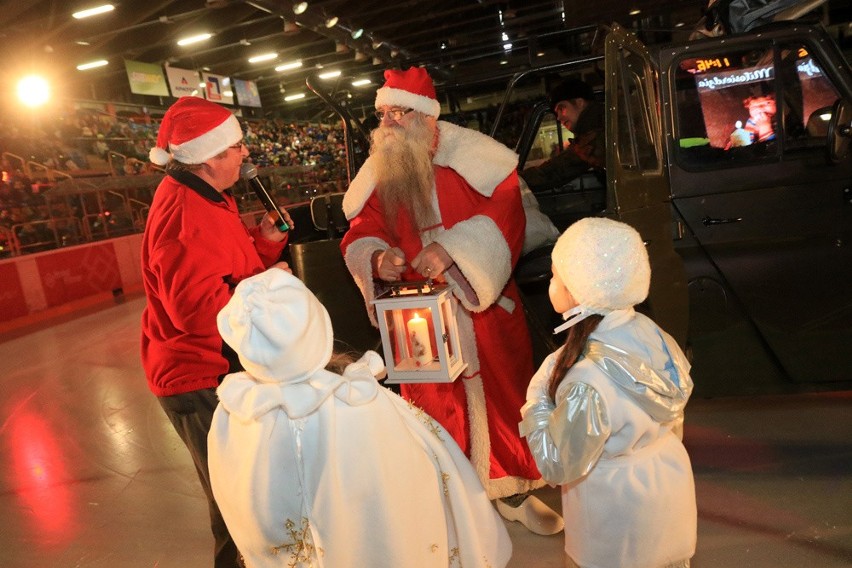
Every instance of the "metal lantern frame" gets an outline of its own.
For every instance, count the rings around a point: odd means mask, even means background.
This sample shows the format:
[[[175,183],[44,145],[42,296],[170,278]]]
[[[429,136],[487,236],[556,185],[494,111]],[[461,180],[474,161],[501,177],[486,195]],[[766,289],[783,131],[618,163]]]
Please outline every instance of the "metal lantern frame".
[[[405,383],[447,383],[455,381],[467,366],[463,358],[459,337],[457,318],[458,302],[452,293],[452,286],[445,284],[435,284],[430,280],[423,282],[404,282],[392,285],[389,290],[375,298],[372,302],[376,309],[376,316],[379,325],[388,377],[385,382],[394,384]],[[416,356],[416,347],[412,344],[418,336],[413,330],[423,328],[418,319],[426,321],[431,349],[431,357]]]

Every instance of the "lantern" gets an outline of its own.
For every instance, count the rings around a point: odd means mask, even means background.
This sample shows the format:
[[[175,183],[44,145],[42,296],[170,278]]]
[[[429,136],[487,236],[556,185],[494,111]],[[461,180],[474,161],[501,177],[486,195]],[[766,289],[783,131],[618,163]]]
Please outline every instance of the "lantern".
[[[457,316],[458,303],[451,291],[451,287],[445,284],[434,284],[430,281],[423,282],[408,282],[395,285],[372,301],[375,308],[381,336],[388,375],[387,383],[442,383],[453,382],[467,366],[463,359],[458,335]]]

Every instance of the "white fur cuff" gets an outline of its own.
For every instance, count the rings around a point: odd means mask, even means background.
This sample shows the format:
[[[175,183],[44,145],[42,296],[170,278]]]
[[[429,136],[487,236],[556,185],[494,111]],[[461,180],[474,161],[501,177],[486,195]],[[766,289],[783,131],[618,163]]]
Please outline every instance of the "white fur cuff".
[[[365,305],[372,325],[378,328],[374,306],[370,303],[375,297],[375,284],[372,271],[372,256],[375,252],[389,249],[390,245],[383,240],[375,237],[364,237],[353,242],[347,247],[344,258],[346,266],[360,290],[365,301]]]
[[[447,252],[478,297],[479,305],[474,305],[462,295],[458,298],[466,308],[474,312],[482,312],[497,301],[511,274],[512,269],[511,252],[503,234],[491,218],[483,215],[478,215],[458,223],[451,228],[438,234],[435,239]]]

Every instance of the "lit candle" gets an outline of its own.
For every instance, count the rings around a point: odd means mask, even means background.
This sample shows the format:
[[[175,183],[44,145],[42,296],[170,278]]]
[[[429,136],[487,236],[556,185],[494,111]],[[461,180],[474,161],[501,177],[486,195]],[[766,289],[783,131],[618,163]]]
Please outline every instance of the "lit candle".
[[[424,365],[429,363],[433,360],[431,341],[429,334],[427,321],[415,312],[414,316],[407,322],[407,327],[412,349],[412,354],[419,365]]]

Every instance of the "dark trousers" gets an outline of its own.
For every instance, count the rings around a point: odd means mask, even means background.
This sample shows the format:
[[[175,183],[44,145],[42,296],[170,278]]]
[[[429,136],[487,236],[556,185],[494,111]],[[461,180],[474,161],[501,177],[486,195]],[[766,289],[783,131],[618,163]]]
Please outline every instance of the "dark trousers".
[[[208,465],[208,452],[207,439],[215,409],[218,403],[214,389],[204,389],[183,394],[157,398],[176,431],[189,450],[208,501],[212,532],[215,540],[214,551],[214,568],[243,568],[240,555],[223,519],[212,493]]]

